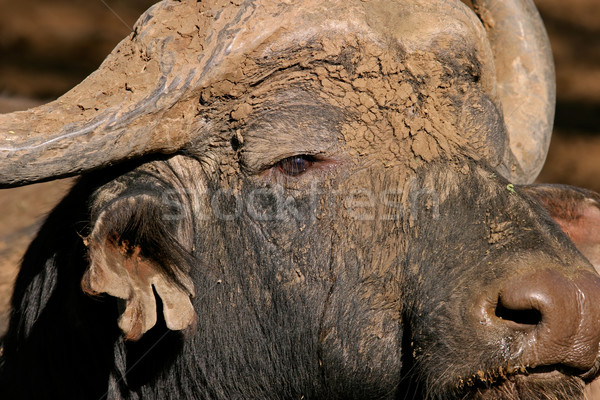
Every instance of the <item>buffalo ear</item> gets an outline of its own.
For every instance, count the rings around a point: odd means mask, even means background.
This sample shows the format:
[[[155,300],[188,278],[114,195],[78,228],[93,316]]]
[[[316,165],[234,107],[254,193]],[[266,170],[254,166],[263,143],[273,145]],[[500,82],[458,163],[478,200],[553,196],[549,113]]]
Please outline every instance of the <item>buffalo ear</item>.
[[[528,185],[522,186],[525,192],[538,201],[541,205],[545,207],[553,218],[585,257],[592,263],[596,271],[600,273],[600,195],[592,191],[566,185],[539,184],[541,185]]]
[[[162,214],[160,202],[150,196],[139,196],[119,198],[104,208],[97,217],[91,233],[85,240],[89,255],[90,265],[82,280],[82,287],[85,292],[94,295],[104,293],[123,300],[124,310],[118,321],[119,326],[124,333],[126,339],[136,340],[155,325],[157,320],[157,302],[155,291],[162,301],[164,319],[168,328],[172,330],[181,330],[189,326],[195,319],[195,312],[190,298],[194,295],[193,284],[188,274],[191,264],[191,257],[186,249],[179,242]]]

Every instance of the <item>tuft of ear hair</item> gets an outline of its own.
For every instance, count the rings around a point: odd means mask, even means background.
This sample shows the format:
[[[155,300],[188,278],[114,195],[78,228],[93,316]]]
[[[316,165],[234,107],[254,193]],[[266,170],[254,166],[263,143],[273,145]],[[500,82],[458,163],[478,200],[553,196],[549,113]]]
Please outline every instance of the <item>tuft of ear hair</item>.
[[[195,293],[193,283],[188,274],[192,265],[190,252],[185,249],[175,235],[173,227],[163,218],[161,204],[154,196],[143,194],[117,198],[105,207],[99,214],[93,226],[92,232],[84,241],[87,247],[90,264],[82,280],[82,287],[85,292],[92,295],[107,294],[123,300],[124,309],[118,321],[119,326],[128,340],[137,340],[157,323],[157,295],[163,303],[163,316],[167,327],[172,330],[183,330],[193,323],[196,316],[191,300]]]

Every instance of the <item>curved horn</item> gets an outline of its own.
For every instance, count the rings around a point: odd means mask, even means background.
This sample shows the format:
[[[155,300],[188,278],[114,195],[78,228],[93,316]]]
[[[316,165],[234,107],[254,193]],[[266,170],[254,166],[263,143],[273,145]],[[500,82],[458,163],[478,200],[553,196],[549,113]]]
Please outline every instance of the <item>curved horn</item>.
[[[170,2],[162,2],[149,9],[139,20],[133,33],[119,44],[97,70],[76,87],[55,101],[29,110],[0,116],[0,187],[16,186],[51,178],[63,177],[105,166],[117,161],[133,158],[149,152],[173,152],[180,149],[194,131],[191,126],[195,112],[195,100],[185,101],[186,92],[196,75],[194,68],[176,61],[173,36],[167,32],[164,25],[153,23],[153,15],[168,11],[170,20],[176,20],[186,8],[168,7]],[[169,120],[168,132],[165,127],[164,120]]]
[[[200,143],[210,124],[199,112],[199,101],[213,85],[231,86],[231,80],[239,77],[241,60],[272,35],[285,23],[292,27],[297,7],[274,0],[248,0],[237,2],[208,2],[163,0],[150,8],[138,19],[133,33],[117,46],[98,69],[79,85],[52,103],[25,111],[0,116],[0,188],[20,185],[78,174],[151,153],[174,153],[190,142]],[[321,4],[316,0],[308,0],[313,6]],[[261,29],[252,29],[253,20]],[[282,18],[283,9],[288,12],[287,18]],[[229,115],[225,108],[220,115]]]
[[[108,165],[112,162],[136,157],[149,152],[173,152],[178,150],[192,131],[189,118],[180,118],[168,132],[164,132],[158,123],[161,119],[168,118],[171,110],[166,111],[156,105],[162,103],[173,104],[175,99],[158,88],[152,91],[159,94],[132,101],[118,88],[107,88],[113,92],[106,100],[107,105],[100,109],[90,104],[90,99],[101,86],[93,80],[85,81],[70,92],[52,103],[25,111],[0,116],[0,187],[21,185],[46,179],[68,176]],[[191,110],[181,110],[182,114],[194,114]]]
[[[531,0],[473,0],[473,4],[488,33],[494,55],[498,85],[499,96],[501,101],[511,149],[514,157],[507,156],[501,172],[515,183],[531,183],[538,175],[544,163],[549,145],[554,117],[555,97],[555,79],[554,66],[548,37],[536,7]]]
[[[272,0],[246,0],[234,2],[162,0],[140,17],[132,34],[117,46],[97,71],[72,90],[54,102],[28,111],[0,116],[0,186],[15,186],[52,178],[77,174],[150,153],[170,153],[178,151],[191,141],[198,144],[211,125],[210,116],[201,115],[199,100],[239,84],[241,80],[273,72],[271,67],[262,65],[263,71],[249,71],[254,61],[244,64],[244,60],[256,49],[266,52],[272,51],[269,43],[288,40],[290,45],[306,42],[320,31],[362,29],[364,35],[384,37],[389,33],[371,19],[387,20],[391,11],[395,18],[407,18],[417,10],[424,15],[445,15],[465,19],[458,0],[449,5],[445,1],[408,0],[364,2],[360,0],[304,0],[300,2]],[[217,119],[231,115],[226,108],[236,106],[232,96],[216,95],[226,99],[227,106],[211,117]],[[404,24],[390,23],[388,27]],[[223,88],[213,90],[217,84]]]

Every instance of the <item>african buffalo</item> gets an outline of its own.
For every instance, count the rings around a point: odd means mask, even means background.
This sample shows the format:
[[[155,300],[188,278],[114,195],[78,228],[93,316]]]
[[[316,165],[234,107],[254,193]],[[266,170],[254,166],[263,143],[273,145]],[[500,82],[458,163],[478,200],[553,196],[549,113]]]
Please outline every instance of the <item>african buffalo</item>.
[[[600,373],[600,277],[556,222],[544,187],[531,186],[545,159],[553,119],[554,91],[552,59],[542,24],[531,0],[473,1],[473,9],[456,0],[164,0],[148,10],[97,71],[57,101],[28,111],[0,116],[0,184],[6,187],[79,174],[83,177],[50,215],[26,253],[12,299],[12,314],[0,365],[0,388],[3,398],[28,399],[581,399],[584,385]]]

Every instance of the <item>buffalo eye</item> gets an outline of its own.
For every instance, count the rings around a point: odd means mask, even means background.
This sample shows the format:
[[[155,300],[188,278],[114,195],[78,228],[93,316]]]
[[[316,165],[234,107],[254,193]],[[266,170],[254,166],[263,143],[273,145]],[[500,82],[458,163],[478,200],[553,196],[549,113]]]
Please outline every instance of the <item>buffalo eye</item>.
[[[313,156],[307,155],[297,155],[290,157],[286,158],[278,162],[276,165],[279,170],[286,175],[291,176],[297,176],[303,173],[314,164],[316,160]]]

